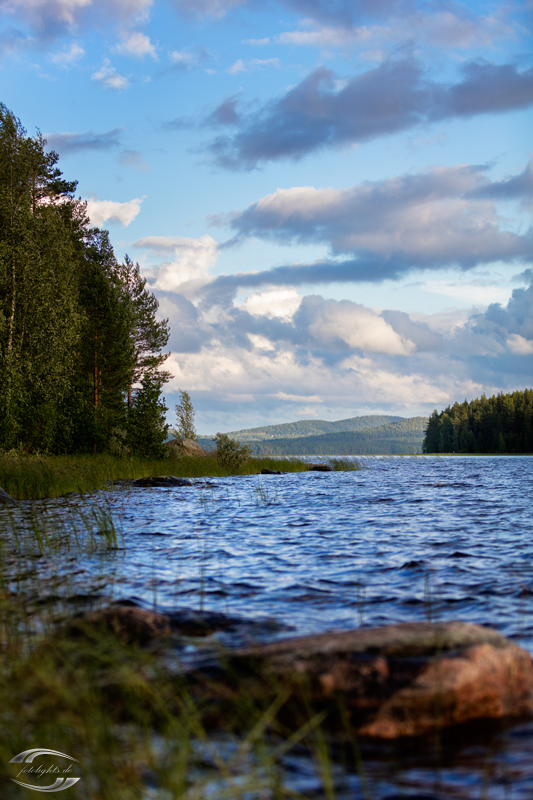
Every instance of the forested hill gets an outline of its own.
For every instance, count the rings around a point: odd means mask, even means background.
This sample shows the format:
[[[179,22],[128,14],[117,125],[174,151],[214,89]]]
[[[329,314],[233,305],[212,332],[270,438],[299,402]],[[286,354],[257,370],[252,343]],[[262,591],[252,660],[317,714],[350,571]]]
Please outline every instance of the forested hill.
[[[412,454],[421,452],[422,442],[428,419],[422,416],[408,419],[401,418],[397,421],[387,424],[356,431],[345,431],[293,438],[282,438],[249,442],[253,454],[272,455],[347,455],[370,454],[398,454],[403,453]]]
[[[506,394],[501,393],[488,398],[484,395],[470,402],[456,403],[439,413],[435,410],[429,419],[423,445],[424,452],[431,453],[533,453],[533,388]]]
[[[350,418],[334,421],[307,419],[285,424],[272,425],[234,431],[227,434],[232,438],[244,443],[257,442],[274,439],[288,439],[348,431],[356,431],[368,428],[373,428],[401,420],[402,418],[397,416],[377,415],[369,415]],[[210,441],[210,437],[200,437],[199,441],[203,445]]]

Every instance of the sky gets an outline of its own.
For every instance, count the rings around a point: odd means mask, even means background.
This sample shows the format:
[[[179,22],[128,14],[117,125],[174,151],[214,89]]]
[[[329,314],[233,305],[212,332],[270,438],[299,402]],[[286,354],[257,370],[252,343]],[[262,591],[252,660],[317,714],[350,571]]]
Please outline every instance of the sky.
[[[203,434],[312,418],[333,420],[366,414],[425,415],[456,401],[533,386],[533,135],[532,2],[429,2],[401,0],[0,0],[0,99],[21,121],[30,136],[42,132],[67,179],[76,181],[92,224],[108,229],[117,255],[137,261],[171,328],[167,367],[174,376],[164,389],[171,424],[180,389],[188,392],[196,410],[196,429]]]

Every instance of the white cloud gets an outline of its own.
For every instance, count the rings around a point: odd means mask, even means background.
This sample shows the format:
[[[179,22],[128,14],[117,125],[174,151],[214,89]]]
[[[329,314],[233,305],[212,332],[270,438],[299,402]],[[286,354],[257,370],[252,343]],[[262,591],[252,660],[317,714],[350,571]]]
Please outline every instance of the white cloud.
[[[313,320],[309,326],[310,331],[317,341],[329,342],[342,341],[352,349],[360,350],[369,353],[382,353],[392,355],[410,355],[416,348],[412,341],[401,336],[381,317],[366,307],[347,301],[337,301],[329,300],[321,303]]]
[[[105,58],[102,67],[92,75],[92,80],[100,84],[106,88],[116,90],[122,90],[128,88],[130,84],[128,79],[117,72],[109,60],[110,59]]]
[[[230,68],[226,69],[228,73],[234,75],[239,73],[267,67],[272,67],[278,69],[281,67],[281,62],[279,58],[261,59],[252,58],[246,61],[246,62],[239,58]]]
[[[451,168],[440,168],[380,181],[361,183],[347,189],[321,188],[302,186],[280,189],[263,197],[243,211],[227,215],[226,219],[240,237],[254,236],[289,242],[322,243],[329,245],[334,254],[370,254],[383,260],[384,271],[380,277],[396,277],[395,271],[408,271],[418,266],[447,265],[472,267],[481,262],[505,261],[530,255],[533,250],[531,237],[527,234],[518,234],[508,229],[508,222],[500,217],[493,195],[499,190],[502,200],[506,199],[504,191],[513,181],[508,181],[501,186],[486,179],[480,167],[459,165]],[[524,180],[525,172],[513,180]]]
[[[212,237],[207,234],[197,239],[182,237],[159,237],[155,236],[142,238],[134,243],[135,247],[142,248],[159,255],[165,254],[171,257],[152,269],[152,275],[151,279],[153,288],[186,295],[193,293],[211,279],[209,273],[210,268],[215,264],[218,254],[219,245]]]
[[[247,39],[243,40],[244,45],[245,44],[249,44],[255,46],[264,46],[268,45],[271,41],[269,37],[263,37],[265,38],[255,39]]]
[[[271,289],[250,295],[243,304],[244,309],[249,313],[255,316],[277,317],[287,319],[291,319],[301,304],[302,298],[294,288],[289,287]]]
[[[125,228],[136,218],[140,211],[142,202],[144,198],[136,198],[130,201],[123,203],[112,201],[101,200],[93,198],[87,201],[87,213],[93,226],[100,227],[107,221],[118,222]]]
[[[69,66],[77,62],[85,55],[85,51],[81,45],[76,42],[72,42],[68,47],[66,46],[60,51],[51,54],[49,58],[51,62],[64,67]]]
[[[505,340],[508,347],[511,352],[517,355],[533,355],[533,340],[527,339],[518,334],[512,334]]]
[[[238,59],[227,71],[228,73],[234,75],[246,71],[245,65],[242,59]]]
[[[137,58],[142,58],[147,55],[157,60],[157,55],[155,47],[151,42],[148,36],[139,32],[130,32],[122,42],[113,48],[114,52],[124,55],[130,55]]]

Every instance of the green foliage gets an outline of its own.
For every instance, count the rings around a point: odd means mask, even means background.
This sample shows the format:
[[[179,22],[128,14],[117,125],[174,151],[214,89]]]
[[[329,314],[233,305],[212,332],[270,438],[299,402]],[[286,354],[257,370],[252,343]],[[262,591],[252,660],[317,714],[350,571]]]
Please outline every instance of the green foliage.
[[[506,394],[501,393],[488,398],[484,395],[470,402],[456,403],[439,413],[435,410],[429,418],[423,443],[423,453],[533,453],[533,388]]]
[[[248,460],[250,456],[250,449],[248,445],[242,445],[234,439],[229,437],[227,433],[217,433],[213,440],[216,444],[216,450],[217,458],[224,467],[232,472],[237,472]]]
[[[135,393],[128,414],[128,442],[134,452],[141,457],[154,458],[165,458],[165,447],[164,443],[167,435],[168,427],[165,421],[165,414],[167,408],[161,398],[161,380],[147,372],[142,379],[141,386]]]
[[[100,451],[108,447],[112,429],[124,428],[133,385],[147,374],[167,379],[168,373],[158,372],[167,355],[160,352],[169,340],[168,320],[156,321],[157,301],[147,289],[138,269],[127,257],[124,264],[117,263],[107,232],[89,227],[85,203],[74,198],[76,183],[62,179],[56,152],[47,153],[42,136],[28,137],[22,125],[7,108],[0,103],[0,449],[22,448],[25,452],[49,452]]]
[[[195,414],[190,395],[185,391],[179,389],[180,397],[180,403],[175,405],[175,409],[177,420],[177,424],[173,432],[178,437],[189,439],[194,441],[198,441],[198,437],[194,425],[194,418]]]

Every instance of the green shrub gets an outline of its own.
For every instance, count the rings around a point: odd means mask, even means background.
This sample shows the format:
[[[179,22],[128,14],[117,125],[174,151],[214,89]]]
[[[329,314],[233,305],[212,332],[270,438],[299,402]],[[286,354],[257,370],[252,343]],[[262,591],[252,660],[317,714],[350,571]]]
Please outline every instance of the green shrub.
[[[217,433],[213,440],[216,444],[216,450],[217,458],[224,467],[232,472],[237,472],[248,460],[250,456],[250,449],[248,445],[242,445],[227,434],[223,433]]]

